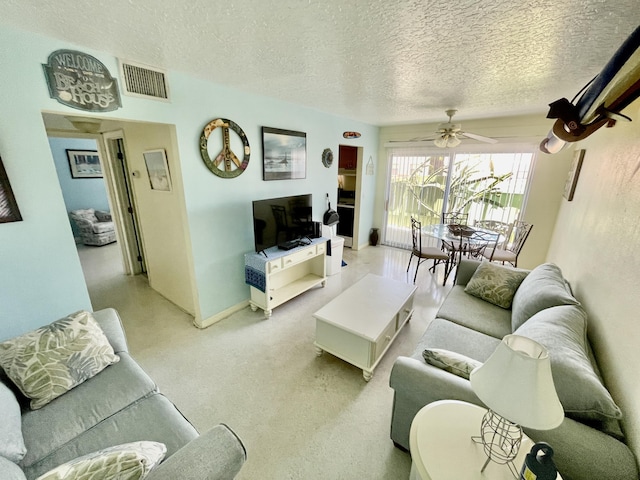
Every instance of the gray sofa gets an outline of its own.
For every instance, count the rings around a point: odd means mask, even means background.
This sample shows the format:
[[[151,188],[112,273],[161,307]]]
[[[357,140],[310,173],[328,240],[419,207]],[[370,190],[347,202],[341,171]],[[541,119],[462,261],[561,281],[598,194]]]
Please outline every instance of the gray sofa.
[[[550,431],[535,431],[525,428],[525,433],[535,441],[546,441],[554,448],[556,465],[564,480],[614,479],[638,480],[637,460],[625,443],[619,420],[621,413],[602,382],[592,349],[586,335],[586,315],[556,265],[545,264],[525,272],[526,276],[515,292],[511,308],[502,308],[464,291],[481,262],[462,260],[459,266],[455,284],[410,357],[399,356],[393,367],[389,382],[394,391],[394,398],[391,425],[391,438],[397,447],[408,450],[410,425],[415,415],[424,406],[437,400],[454,399],[482,405],[466,378],[425,360],[423,353],[426,349],[439,349],[482,362],[490,356],[504,335],[513,333],[533,338],[549,350],[556,389],[565,412],[565,419],[559,427]]]
[[[92,313],[120,360],[38,409],[30,410],[27,400],[0,368],[0,415],[5,425],[0,426],[0,454],[0,478],[7,480],[33,479],[59,465],[84,455],[115,445],[146,440],[165,443],[167,451],[164,460],[149,473],[148,480],[203,479],[232,480],[247,458],[243,444],[230,428],[221,424],[200,436],[196,430],[167,398],[160,393],[152,380],[130,356],[119,316],[112,308]],[[23,438],[21,460],[10,460],[2,456],[2,452],[12,451],[10,443],[20,444]],[[22,411],[15,427],[22,433],[3,430],[10,421],[14,411],[17,418]],[[14,409],[10,403],[11,398],[21,404]]]

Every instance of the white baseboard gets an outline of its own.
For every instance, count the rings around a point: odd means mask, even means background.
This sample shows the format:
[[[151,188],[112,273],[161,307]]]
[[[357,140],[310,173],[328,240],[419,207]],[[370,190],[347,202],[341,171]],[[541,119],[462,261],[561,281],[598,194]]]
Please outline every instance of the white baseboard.
[[[208,327],[218,322],[243,309],[249,305],[249,300],[247,300],[228,308],[225,310],[205,319],[201,319],[197,317],[194,318],[194,325],[199,328],[203,329]]]

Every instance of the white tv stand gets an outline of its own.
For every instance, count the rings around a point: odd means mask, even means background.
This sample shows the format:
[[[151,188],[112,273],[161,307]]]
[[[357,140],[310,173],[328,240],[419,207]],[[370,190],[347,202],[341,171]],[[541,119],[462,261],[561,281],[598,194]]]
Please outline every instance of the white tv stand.
[[[312,240],[310,245],[296,247],[290,250],[281,250],[276,247],[270,248],[261,253],[251,253],[245,254],[245,282],[250,285],[250,306],[252,310],[262,309],[266,318],[270,317],[274,308],[318,285],[326,286],[326,238],[321,237]]]

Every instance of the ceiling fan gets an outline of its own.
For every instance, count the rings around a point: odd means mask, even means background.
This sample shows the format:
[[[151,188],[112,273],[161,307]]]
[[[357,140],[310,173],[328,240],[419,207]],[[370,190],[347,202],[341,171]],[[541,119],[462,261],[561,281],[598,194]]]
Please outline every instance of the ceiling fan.
[[[461,125],[452,123],[452,118],[458,110],[452,109],[444,111],[449,118],[448,122],[440,124],[435,132],[435,138],[431,137],[423,138],[415,138],[410,141],[432,141],[437,147],[444,148],[452,148],[458,146],[461,142],[461,138],[471,138],[482,142],[495,144],[498,141],[495,139],[468,132],[463,131]]]

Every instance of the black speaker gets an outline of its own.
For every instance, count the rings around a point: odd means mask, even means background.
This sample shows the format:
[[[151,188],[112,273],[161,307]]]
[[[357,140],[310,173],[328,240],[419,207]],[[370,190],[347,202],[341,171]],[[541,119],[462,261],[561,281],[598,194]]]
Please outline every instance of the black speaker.
[[[321,227],[322,223],[320,222],[312,222],[314,223],[313,228],[313,233],[312,238],[317,238],[321,237]]]

